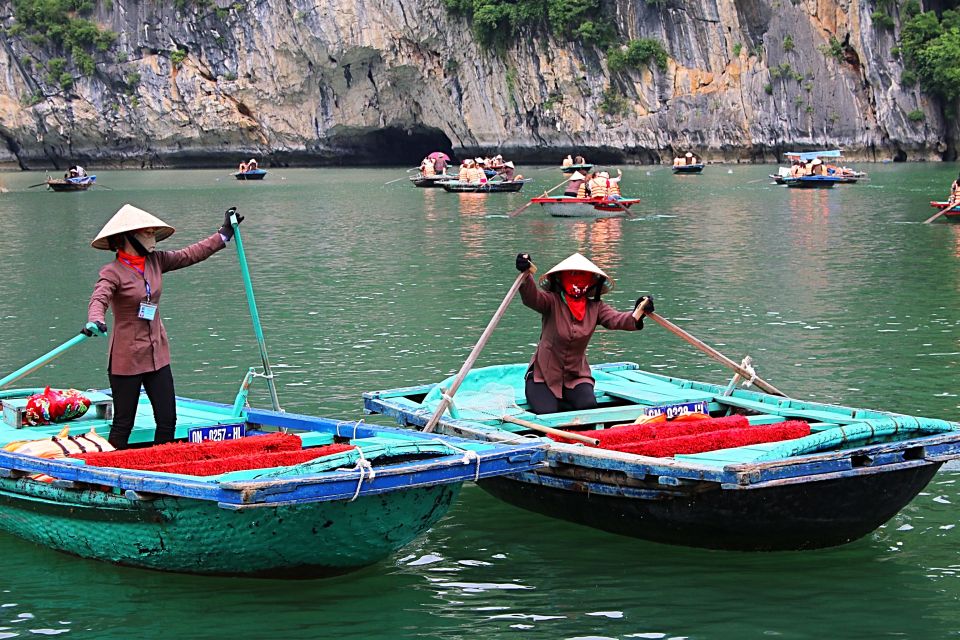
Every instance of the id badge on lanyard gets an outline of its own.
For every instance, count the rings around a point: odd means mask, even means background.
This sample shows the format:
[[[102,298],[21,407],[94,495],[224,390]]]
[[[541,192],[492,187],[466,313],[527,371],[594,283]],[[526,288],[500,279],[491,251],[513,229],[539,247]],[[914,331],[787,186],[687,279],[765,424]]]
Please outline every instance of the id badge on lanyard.
[[[138,318],[151,321],[155,318],[158,307],[158,305],[147,301],[140,303],[138,314]]]

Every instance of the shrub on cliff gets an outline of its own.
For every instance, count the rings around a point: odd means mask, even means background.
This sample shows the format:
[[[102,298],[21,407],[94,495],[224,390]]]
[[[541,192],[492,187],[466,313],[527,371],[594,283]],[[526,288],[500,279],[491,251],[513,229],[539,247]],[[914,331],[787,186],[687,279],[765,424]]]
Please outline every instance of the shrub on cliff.
[[[953,10],[945,10],[940,18],[933,12],[918,13],[903,25],[900,35],[900,46],[906,66],[919,80],[921,87],[926,91],[950,101],[960,98],[960,12]]]
[[[642,38],[636,40],[632,40],[624,47],[613,47],[607,51],[607,60],[609,69],[614,72],[629,68],[638,68],[651,63],[663,71],[667,68],[668,55],[662,43],[658,40],[650,38]]]
[[[604,18],[599,0],[444,0],[447,10],[467,16],[471,21],[474,35],[481,44],[487,47],[504,47],[513,42],[524,27],[548,26],[553,34],[561,39],[578,41],[593,45],[605,46],[613,40],[614,30],[609,21]]]

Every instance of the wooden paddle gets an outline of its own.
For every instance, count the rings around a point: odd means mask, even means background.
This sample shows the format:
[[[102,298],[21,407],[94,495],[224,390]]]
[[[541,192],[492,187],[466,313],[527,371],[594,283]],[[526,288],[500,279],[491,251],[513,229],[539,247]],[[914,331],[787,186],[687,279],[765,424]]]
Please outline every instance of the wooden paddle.
[[[32,185],[31,185],[25,188],[32,188],[41,186],[45,186],[48,184],[45,180],[45,182]]]
[[[948,204],[948,205],[926,220],[925,220],[923,224],[927,224],[932,222],[941,216],[945,214],[950,211],[958,205],[954,204]]]
[[[107,335],[101,332],[94,323],[88,322],[85,328],[91,332],[91,336],[88,336],[82,332],[72,338],[66,342],[6,376],[0,379],[0,387],[3,387],[29,374],[58,357],[74,346],[83,342],[92,336]]]
[[[653,312],[648,312],[646,315],[669,331],[712,357],[747,379],[752,379],[753,384],[766,392],[780,396],[787,397],[787,395],[769,383],[753,374],[708,345],[698,339],[666,319]]]
[[[406,176],[393,180],[384,183],[384,186],[409,178],[409,176]],[[407,172],[408,173],[415,169],[408,169]]]
[[[506,415],[500,418],[503,422],[508,422],[522,426],[532,430],[561,437],[596,446],[601,442],[598,439],[592,438],[575,433],[568,432],[558,429],[541,425],[530,421]]]
[[[522,206],[508,215],[511,218],[516,216],[523,212],[527,208],[533,204],[532,199],[531,201]],[[546,197],[549,193],[562,186],[568,183],[569,179],[564,180],[547,191],[545,191],[541,197]]]
[[[477,359],[497,324],[504,314],[508,305],[515,295],[526,276],[531,276],[536,273],[536,267],[531,263],[530,269],[519,274],[484,331],[455,378],[448,391],[444,394],[433,415],[423,429],[424,432],[432,432],[450,403],[450,400],[456,392]]]

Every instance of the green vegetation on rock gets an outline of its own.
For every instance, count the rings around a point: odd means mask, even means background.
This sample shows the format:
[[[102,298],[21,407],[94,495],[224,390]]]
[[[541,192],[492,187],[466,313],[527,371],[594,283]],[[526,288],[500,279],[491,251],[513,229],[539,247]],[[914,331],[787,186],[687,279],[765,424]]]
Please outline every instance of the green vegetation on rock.
[[[661,42],[651,38],[643,38],[635,40],[631,40],[625,47],[611,47],[607,53],[608,68],[612,71],[618,71],[630,68],[638,68],[652,63],[662,70],[667,68],[668,55]]]
[[[915,15],[903,25],[900,34],[900,48],[907,70],[904,74],[917,79],[924,90],[929,93],[943,98],[948,101],[952,101],[960,97],[960,11],[949,9],[943,11],[939,19],[935,12],[922,12]]]

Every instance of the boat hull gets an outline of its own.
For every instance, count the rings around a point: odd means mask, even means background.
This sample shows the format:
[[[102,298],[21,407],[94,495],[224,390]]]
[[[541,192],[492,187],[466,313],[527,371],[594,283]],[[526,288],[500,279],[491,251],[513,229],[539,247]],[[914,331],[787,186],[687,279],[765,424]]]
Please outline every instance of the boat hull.
[[[30,480],[2,479],[0,485],[0,527],[13,535],[66,553],[132,567],[198,574],[277,577],[320,577],[345,573],[376,563],[420,535],[444,515],[460,491],[460,483],[432,486],[335,501],[225,509],[214,502],[167,496],[148,497],[89,489],[63,488]]]
[[[543,472],[532,472],[485,480],[479,484],[487,492],[515,506],[552,517],[623,535],[662,543],[723,550],[764,551],[812,549],[841,545],[861,538],[891,519],[927,485],[942,464],[932,463],[897,471],[817,482],[790,484],[774,488],[743,490],[723,490],[715,485],[707,491],[696,485],[688,487],[652,487],[646,496],[606,495],[589,491],[583,484]],[[611,485],[613,491],[623,493],[623,487]]]
[[[582,173],[589,173],[593,168],[594,164],[575,164],[561,167],[561,170],[563,174],[571,175],[579,170]]]
[[[258,169],[251,171],[233,173],[237,180],[249,181],[254,180],[263,180],[267,174],[267,170]]]
[[[520,192],[526,180],[520,180],[518,181],[507,181],[487,182],[482,184],[466,183],[455,181],[446,181],[440,184],[446,192],[463,193],[487,193]]]
[[[678,174],[697,174],[702,172],[704,168],[704,164],[696,164],[690,165],[676,166],[672,167],[673,173]]]
[[[639,199],[624,199],[614,202],[605,202],[599,199],[557,198],[534,198],[530,201],[539,205],[550,215],[556,217],[588,217],[592,218],[605,217],[622,217],[626,215],[630,207],[637,203]]]
[[[954,221],[960,221],[960,205],[955,205],[949,210],[943,213],[941,217]],[[931,207],[941,210],[946,209],[948,204],[946,201],[931,201],[930,203]]]
[[[456,180],[458,176],[452,175],[441,174],[427,177],[425,176],[413,176],[409,179],[415,187],[422,188],[442,188],[443,186],[442,182],[452,180]]]
[[[87,176],[83,178],[59,179],[51,179],[47,180],[47,185],[50,190],[57,192],[86,191],[95,184],[96,176]]]

